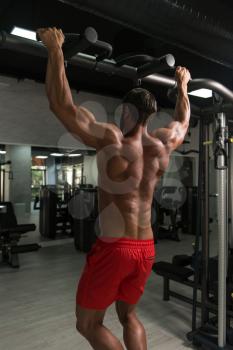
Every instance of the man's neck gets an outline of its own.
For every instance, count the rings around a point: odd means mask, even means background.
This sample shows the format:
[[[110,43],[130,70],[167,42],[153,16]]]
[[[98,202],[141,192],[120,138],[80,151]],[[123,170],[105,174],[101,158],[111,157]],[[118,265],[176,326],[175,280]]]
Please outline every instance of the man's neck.
[[[141,136],[146,134],[147,132],[147,125],[143,126],[144,125],[136,125],[134,128],[127,132],[123,131],[124,137]]]

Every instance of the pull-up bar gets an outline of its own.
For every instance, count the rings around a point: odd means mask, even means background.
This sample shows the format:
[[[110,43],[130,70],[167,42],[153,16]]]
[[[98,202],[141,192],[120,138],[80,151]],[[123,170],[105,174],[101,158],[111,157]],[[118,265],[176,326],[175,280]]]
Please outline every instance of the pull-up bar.
[[[94,28],[88,27],[85,31],[83,35],[77,34],[65,34],[65,42],[63,46],[64,56],[70,66],[78,66],[90,70],[94,70],[111,76],[115,75],[135,81],[142,80],[142,82],[159,85],[176,90],[176,80],[172,78],[157,73],[175,67],[175,60],[173,56],[169,54],[159,58],[155,58],[150,56],[142,55],[131,56],[122,60],[109,59],[112,53],[112,48],[110,44],[98,40],[98,36]],[[30,40],[0,31],[0,49],[4,49],[23,53],[40,57],[47,57],[47,50],[41,42]],[[189,82],[188,87],[189,91],[205,88],[209,89],[219,94],[226,102],[233,103],[233,92],[219,82],[208,79],[194,79]],[[139,65],[132,64],[134,58],[144,56]],[[89,48],[99,53],[94,56],[81,51],[87,51]]]

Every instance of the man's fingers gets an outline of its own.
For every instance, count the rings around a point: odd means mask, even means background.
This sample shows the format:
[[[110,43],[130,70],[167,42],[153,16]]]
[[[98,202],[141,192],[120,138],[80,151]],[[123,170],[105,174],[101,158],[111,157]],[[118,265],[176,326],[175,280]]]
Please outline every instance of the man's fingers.
[[[185,67],[178,66],[176,69],[175,76],[175,78],[178,82],[185,81],[188,83],[188,81],[192,79],[189,70]]]
[[[38,30],[37,28],[37,33],[40,34],[44,33],[46,30],[45,28],[39,28]]]
[[[40,28],[37,30],[37,34],[40,39],[42,39],[43,35],[46,31],[45,28]]]
[[[37,30],[38,35],[39,34],[43,34],[49,30],[51,28],[40,28],[38,29]]]
[[[59,30],[60,34],[63,36],[63,40],[65,37],[63,31],[60,29]]]

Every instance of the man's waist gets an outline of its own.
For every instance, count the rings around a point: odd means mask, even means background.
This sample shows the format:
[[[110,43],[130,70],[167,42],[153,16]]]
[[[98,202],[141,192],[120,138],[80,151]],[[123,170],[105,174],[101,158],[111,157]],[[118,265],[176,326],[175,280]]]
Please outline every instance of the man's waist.
[[[154,246],[154,241],[153,237],[152,237],[148,239],[137,239],[129,237],[119,237],[103,236],[99,236],[97,240],[97,244],[100,245],[105,245],[112,244],[117,247],[136,247],[134,248],[149,247]]]

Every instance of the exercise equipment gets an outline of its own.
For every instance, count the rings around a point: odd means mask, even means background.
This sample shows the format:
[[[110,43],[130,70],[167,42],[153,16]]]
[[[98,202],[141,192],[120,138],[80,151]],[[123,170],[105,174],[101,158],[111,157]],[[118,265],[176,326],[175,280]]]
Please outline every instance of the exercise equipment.
[[[186,187],[188,186],[185,187],[186,193],[186,198],[184,203],[181,208],[181,217],[183,228],[182,233],[187,234],[193,235],[195,236],[196,235],[197,227],[197,220],[196,222],[198,205],[197,198],[198,200],[197,192],[198,190],[196,186],[192,186]]]
[[[42,186],[40,192],[40,203],[39,208],[40,212],[39,227],[40,235],[46,238],[55,239],[60,232],[64,235],[72,235],[71,224],[71,217],[68,210],[68,204],[71,194],[64,192],[61,198],[61,190],[57,186],[53,185],[46,186]]]
[[[200,134],[199,173],[197,198],[198,202],[196,219],[197,223],[196,230],[196,237],[194,246],[195,250],[192,257],[188,257],[178,256],[174,257],[172,263],[162,262],[155,264],[153,268],[155,272],[164,278],[164,300],[168,300],[172,296],[191,304],[193,308],[192,317],[192,330],[187,336],[194,344],[204,349],[233,349],[233,332],[230,321],[233,317],[232,288],[233,271],[232,266],[232,229],[231,222],[232,208],[231,206],[228,214],[228,200],[232,195],[231,179],[232,179],[231,167],[228,163],[232,164],[232,153],[228,153],[228,149],[231,149],[231,139],[228,135],[225,113],[219,113],[214,117],[215,129],[213,146],[218,189],[216,197],[218,208],[218,230],[219,242],[218,257],[210,257],[210,252],[209,245],[210,241],[209,234],[209,200],[211,195],[209,193],[209,143],[209,130],[212,119],[208,116],[209,112],[205,111],[200,119]],[[193,288],[193,299],[188,298],[172,290],[169,283],[170,279]],[[197,328],[197,307],[201,307],[201,327]],[[201,300],[198,300],[198,290],[201,290]],[[228,197],[228,186],[231,190]],[[203,117],[206,112],[208,118]],[[211,314],[217,315],[211,318]]]
[[[210,293],[209,274],[210,268],[209,231],[209,147],[205,146],[205,141],[209,140],[209,119],[200,119],[200,147],[199,170],[201,170],[199,181],[200,190],[198,212],[199,210],[199,235],[197,232],[195,247],[197,257],[200,253],[200,231],[202,234],[201,265],[202,270],[201,277],[202,303],[201,314],[201,328],[196,328],[196,303],[197,297],[196,286],[200,277],[197,266],[195,266],[195,270],[193,308],[192,332],[188,334],[189,339],[203,347],[217,349],[226,349],[231,348],[227,339],[227,334],[231,329],[228,323],[228,316],[226,299],[227,287],[228,240],[228,213],[227,209],[228,203],[228,186],[227,181],[228,169],[227,165],[228,149],[228,136],[225,113],[220,112],[213,118],[216,125],[213,144],[214,146],[215,166],[217,178],[218,197],[217,195],[218,229],[218,275],[217,283],[218,289],[218,301],[216,309],[218,317],[215,332],[213,332],[213,328],[211,323],[210,312],[214,306],[210,299]],[[221,103],[219,96],[214,95],[214,103],[217,104]]]
[[[152,222],[152,227],[154,235],[155,241],[162,239],[168,239],[176,241],[180,241],[179,233],[195,235],[196,233],[196,224],[197,202],[197,187],[193,186],[192,187],[162,186],[155,191],[152,204],[152,208],[156,216],[155,222]]]
[[[0,202],[0,249],[2,257],[2,262],[8,264],[14,268],[19,268],[19,254],[36,251],[42,248],[37,244],[32,244],[20,245],[18,244],[23,234],[30,232],[35,231],[36,227],[34,224],[28,224],[18,225],[17,222],[12,203],[10,202]]]
[[[156,212],[156,221],[153,227],[154,231],[154,235],[156,239],[169,239],[177,241],[180,241],[178,230],[183,228],[181,214],[181,208],[184,202],[184,196],[186,192],[184,187],[170,186],[160,186],[155,192],[155,200],[152,202]],[[166,218],[170,217],[169,218],[169,223],[166,223]]]
[[[171,297],[178,299],[191,305],[193,305],[193,299],[175,291],[175,290],[171,288],[170,281],[173,281],[200,291],[202,292],[202,265],[201,252],[199,255],[197,264],[195,252],[192,256],[184,255],[178,255],[174,256],[171,263],[162,261],[154,264],[153,269],[154,272],[163,278],[163,301],[169,301]],[[208,308],[211,313],[217,315],[218,311],[217,309],[218,295],[218,257],[214,257],[209,259],[208,263],[209,267],[208,280],[207,278],[209,295],[208,298]],[[233,262],[231,257],[228,269],[228,279],[226,297],[227,308],[226,317],[229,322],[233,317],[233,286],[232,282],[233,276],[233,271],[232,266]],[[192,332],[188,334],[188,339],[196,342],[199,337],[198,333]],[[215,330],[215,335],[212,327],[214,322],[216,326],[216,318],[210,318],[212,335],[216,336],[216,327]],[[198,264],[198,281],[195,281],[194,277],[195,273],[194,269]],[[202,304],[201,300],[195,300],[195,307],[202,308]],[[232,334],[233,331],[228,325],[227,330],[227,335]],[[205,333],[207,333],[208,328],[205,324]],[[233,340],[229,343],[233,346]]]

